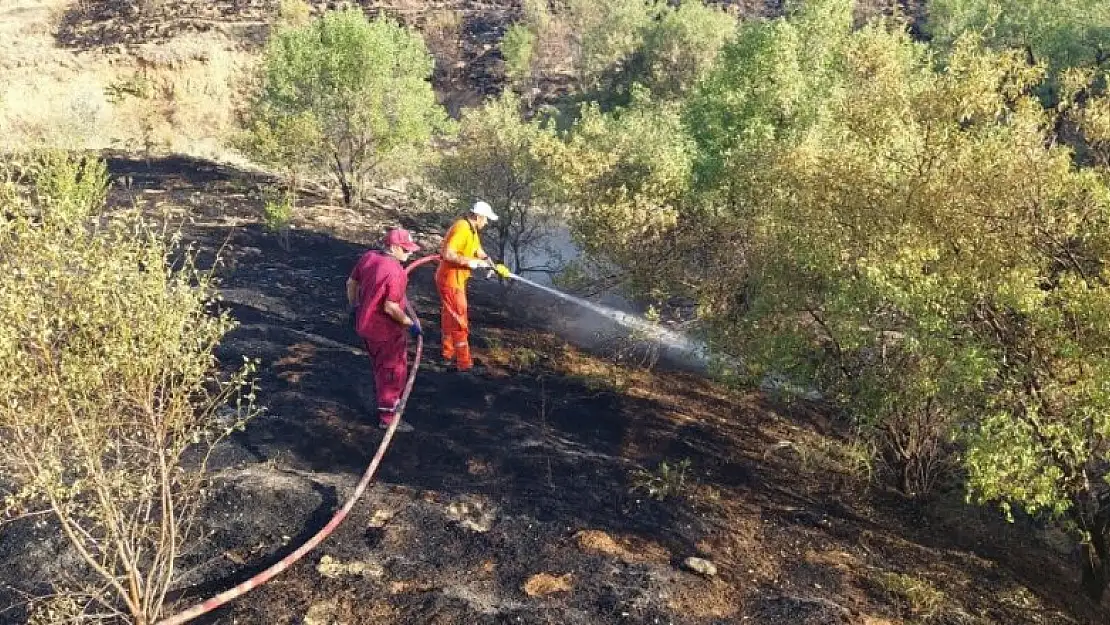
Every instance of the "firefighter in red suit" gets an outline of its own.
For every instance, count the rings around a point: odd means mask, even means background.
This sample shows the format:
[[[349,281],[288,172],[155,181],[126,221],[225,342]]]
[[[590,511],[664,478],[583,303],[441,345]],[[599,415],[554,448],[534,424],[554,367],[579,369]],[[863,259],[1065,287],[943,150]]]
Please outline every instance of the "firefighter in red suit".
[[[383,429],[388,428],[396,418],[396,413],[407,378],[407,346],[409,337],[417,337],[422,333],[419,324],[408,316],[406,295],[408,279],[403,264],[412,253],[420,249],[407,230],[397,228],[389,231],[381,249],[373,249],[362,255],[346,282],[347,297],[355,331],[362,338],[372,364],[379,425]],[[400,423],[397,431],[412,431],[411,425]]]

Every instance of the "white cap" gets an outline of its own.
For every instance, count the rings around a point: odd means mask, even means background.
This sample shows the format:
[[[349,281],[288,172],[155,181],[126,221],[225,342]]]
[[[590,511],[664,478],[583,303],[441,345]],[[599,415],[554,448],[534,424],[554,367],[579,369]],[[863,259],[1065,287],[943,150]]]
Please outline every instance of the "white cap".
[[[493,211],[490,205],[483,201],[477,201],[473,206],[470,212],[476,215],[485,217],[492,221],[498,221],[498,216]]]

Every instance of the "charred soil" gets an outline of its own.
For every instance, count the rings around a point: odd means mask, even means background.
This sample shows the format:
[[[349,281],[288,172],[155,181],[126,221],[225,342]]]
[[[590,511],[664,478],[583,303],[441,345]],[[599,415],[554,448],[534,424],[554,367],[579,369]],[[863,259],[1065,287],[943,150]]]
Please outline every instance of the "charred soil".
[[[1106,623],[1110,610],[1084,600],[1071,562],[1030,528],[1005,524],[996,514],[963,506],[954,492],[924,507],[872,486],[834,450],[844,448],[835,425],[818,405],[784,404],[758,393],[729,391],[699,377],[662,367],[652,371],[620,367],[585,345],[574,347],[549,331],[551,317],[570,312],[479,277],[471,283],[472,321],[484,373],[464,376],[436,365],[439,315],[430,268],[413,274],[409,295],[422,316],[428,343],[405,418],[416,431],[397,436],[371,489],[333,536],[282,576],[201,621],[211,623],[901,623]],[[261,357],[260,400],[267,410],[215,453],[213,494],[203,517],[204,530],[181,561],[183,577],[172,599],[179,609],[242,580],[286,554],[319,529],[348,496],[382,436],[373,419],[368,360],[346,325],[343,283],[355,259],[390,225],[405,224],[429,250],[436,248],[438,221],[408,211],[388,197],[358,213],[305,198],[286,252],[260,224],[262,178],[196,160],[143,161],[113,156],[113,202],[164,214],[186,234],[221,276],[223,300],[241,324],[219,347],[222,361]],[[0,529],[0,582],[4,582],[2,622],[24,622],[19,592],[40,593],[56,568],[74,564],[47,524],[28,520]],[[669,485],[665,499],[648,496],[649,476]],[[673,469],[669,482],[659,476],[661,461]],[[715,571],[687,562],[691,556],[706,560]]]

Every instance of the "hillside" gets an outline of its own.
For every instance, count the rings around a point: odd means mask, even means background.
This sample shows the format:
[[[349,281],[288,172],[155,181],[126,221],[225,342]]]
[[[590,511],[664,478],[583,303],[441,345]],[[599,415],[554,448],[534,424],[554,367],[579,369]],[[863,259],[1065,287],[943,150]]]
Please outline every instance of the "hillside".
[[[81,147],[137,150],[152,154],[174,153],[239,163],[240,158],[226,146],[237,126],[235,105],[245,77],[266,38],[279,6],[279,0],[12,0],[0,6],[0,82],[9,86],[0,103],[0,150],[38,142],[63,142]],[[386,0],[358,1],[371,14],[387,14],[421,30],[437,62],[434,82],[441,101],[453,115],[499,91],[504,79],[504,64],[498,46],[508,23],[520,16],[520,0]],[[725,0],[719,3],[743,17],[771,16],[782,12],[779,0]],[[567,75],[556,66],[551,74],[540,77],[540,89],[550,97],[566,92]],[[890,11],[892,0],[860,2],[859,17]],[[898,3],[904,15],[919,15],[918,2]],[[344,4],[314,0],[310,4],[318,11]]]
[[[960,490],[944,490],[926,506],[877,485],[830,406],[722,386],[664,363],[651,370],[620,362],[614,341],[576,342],[556,331],[571,317],[601,328],[608,339],[617,329],[524,288],[477,280],[471,287],[475,343],[491,371],[481,377],[461,377],[434,365],[439,334],[438,304],[429,269],[415,274],[410,292],[430,341],[405,417],[417,430],[397,437],[372,488],[332,537],[284,575],[197,623],[673,624],[1093,624],[1110,622],[1110,598],[1097,606],[1082,595],[1070,543],[1026,520],[1008,524],[995,510],[965,505]],[[346,326],[343,283],[355,259],[390,225],[405,225],[427,249],[435,249],[445,222],[396,191],[382,190],[358,213],[305,193],[286,251],[263,225],[262,196],[271,181],[227,151],[225,138],[234,130],[235,77],[250,65],[277,9],[273,0],[84,0],[15,0],[0,7],[0,78],[10,87],[0,98],[0,150],[40,140],[70,142],[106,156],[112,178],[111,209],[138,207],[178,227],[220,277],[223,303],[240,323],[217,350],[224,364],[260,357],[259,400],[265,412],[217,450],[213,460],[215,486],[202,518],[202,536],[181,556],[181,583],[170,598],[174,612],[235,584],[281,558],[318,530],[350,493],[382,435],[369,415],[369,370],[365,355]],[[462,45],[443,44],[435,80],[440,97],[453,113],[496,91],[504,75],[497,43],[519,6],[514,2],[397,2],[381,8],[429,31],[445,10],[462,15]],[[0,527],[0,623],[27,623],[31,603],[77,562],[48,520],[28,518]],[[779,2],[731,2],[746,15],[775,13]],[[711,562],[714,571],[690,571],[690,557]],[[681,480],[660,473],[660,465],[685,468]],[[543,87],[556,94],[563,79],[553,74]],[[649,496],[660,485],[669,487],[663,498]]]
[[[204,622],[220,623],[769,623],[1101,623],[1110,613],[1083,600],[1070,562],[1024,528],[951,500],[923,511],[889,493],[865,491],[834,429],[817,406],[784,405],[758,393],[737,394],[677,371],[624,369],[547,333],[544,319],[555,307],[476,283],[473,317],[492,372],[473,382],[427,365],[421,369],[407,415],[417,432],[399,437],[387,456],[378,481],[337,533],[293,569]],[[113,204],[170,207],[189,238],[210,251],[224,245],[223,297],[241,324],[219,351],[228,363],[246,354],[262,358],[260,399],[267,411],[216,454],[217,490],[203,516],[206,540],[191,545],[183,560],[179,607],[231,585],[287,553],[320,526],[349,492],[382,434],[366,416],[367,362],[344,326],[342,284],[349,266],[384,224],[399,222],[419,230],[418,240],[434,246],[437,234],[391,201],[381,210],[358,216],[335,206],[312,204],[299,217],[288,254],[259,225],[258,177],[182,157],[148,163],[123,157],[109,161],[117,181],[126,177],[131,188],[117,187]],[[49,525],[30,520],[5,527],[0,537],[0,577],[5,583],[3,623],[21,623],[25,617],[17,593],[34,591],[68,562]],[[659,501],[636,489],[638,471],[689,461],[688,475],[675,495]],[[439,332],[434,291],[426,273],[414,277],[413,297],[433,341]],[[718,573],[710,579],[683,569],[690,555],[712,560]]]

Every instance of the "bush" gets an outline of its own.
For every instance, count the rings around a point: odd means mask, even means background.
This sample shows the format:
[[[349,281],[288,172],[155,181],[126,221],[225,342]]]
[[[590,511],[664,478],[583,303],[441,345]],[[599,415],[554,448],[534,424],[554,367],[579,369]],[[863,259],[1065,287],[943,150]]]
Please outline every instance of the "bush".
[[[648,497],[659,500],[682,496],[686,491],[688,474],[691,462],[687,457],[673,464],[666,461],[661,462],[654,471],[639,469],[632,474],[632,491],[643,491]]]
[[[1055,2],[1029,2],[1025,0],[933,0],[928,6],[928,29],[938,45],[950,48],[964,32],[983,33],[988,43],[1001,49],[1010,48],[1020,50],[1030,64],[1043,62],[1054,76],[1070,67],[1103,65],[1110,60],[1110,52],[1105,45],[1110,29],[1110,5],[1103,0],[1059,0]]]
[[[619,69],[643,43],[645,30],[658,12],[660,4],[654,0],[609,0],[605,2],[590,0],[560,0],[554,4],[554,12],[550,9],[546,0],[526,0],[522,24],[536,37],[534,62],[539,73],[551,74],[561,70],[571,72],[580,89],[587,90],[597,87],[605,74]]]
[[[5,373],[0,382],[0,471],[14,487],[3,500],[5,518],[41,510],[48,512],[87,568],[68,585],[57,579],[60,592],[78,594],[86,616],[122,613],[138,624],[158,619],[166,593],[175,576],[174,561],[190,538],[204,482],[205,451],[245,419],[252,393],[240,394],[252,367],[222,373],[212,351],[234,322],[225,314],[211,315],[212,276],[194,268],[189,252],[180,254],[136,215],[100,216],[106,190],[105,165],[94,160],[53,153],[16,165],[4,163],[10,181],[30,183],[27,192],[10,182],[0,194],[0,363]],[[216,410],[235,400],[235,413],[221,425],[215,418]]]
[[[503,38],[501,45],[502,54],[505,60],[505,72],[511,83],[518,85],[524,85],[531,78],[533,58],[535,50],[535,35],[525,24],[517,23],[508,28]]]
[[[837,0],[791,3],[785,18],[744,24],[684,106],[683,123],[670,125],[665,144],[679,146],[692,139],[696,163],[645,174],[651,166],[683,164],[655,146],[660,117],[629,134],[603,132],[629,117],[585,116],[573,134],[565,181],[574,195],[576,230],[588,250],[639,281],[625,282],[650,299],[690,290],[698,294],[709,343],[741,355],[755,380],[772,373],[819,386],[869,438],[908,496],[925,496],[951,462],[959,460],[970,500],[1015,507],[1054,518],[1086,546],[1084,577],[1093,597],[1101,596],[1110,577],[1109,411],[1110,315],[1110,174],[1096,157],[1077,162],[1055,131],[1075,122],[1096,150],[1106,135],[1107,106],[1098,80],[1080,76],[1065,100],[1068,118],[1035,96],[1047,71],[1016,51],[994,51],[973,34],[958,39],[944,60],[896,26],[880,23],[853,29],[850,3]]]
[[[634,78],[648,87],[655,98],[666,99],[678,97],[686,93],[714,63],[719,52],[736,31],[738,24],[736,19],[723,11],[697,2],[684,2],[676,8],[664,11],[659,19],[646,28]]]
[[[429,81],[434,63],[420,36],[385,18],[368,21],[358,8],[329,13],[304,26],[279,28],[266,47],[260,73],[261,88],[248,107],[246,124],[248,131],[240,143],[247,152],[265,164],[278,166],[293,174],[331,174],[339,185],[346,205],[355,204],[366,186],[387,166],[405,169],[436,132],[450,128],[444,110],[439,106]]]
[[[295,191],[290,190],[278,194],[265,200],[264,207],[264,222],[267,229],[278,236],[279,245],[286,251],[290,251],[289,234],[290,225],[296,202]]]
[[[576,243],[602,265],[620,268],[626,272],[624,282],[649,301],[660,300],[651,290],[674,267],[667,255],[670,249],[669,242],[691,182],[694,146],[682,125],[679,108],[673,104],[652,101],[645,89],[636,88],[630,105],[605,113],[596,105],[588,106],[569,133],[564,152],[547,160],[557,172],[563,201],[568,206],[570,229]]]

